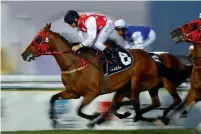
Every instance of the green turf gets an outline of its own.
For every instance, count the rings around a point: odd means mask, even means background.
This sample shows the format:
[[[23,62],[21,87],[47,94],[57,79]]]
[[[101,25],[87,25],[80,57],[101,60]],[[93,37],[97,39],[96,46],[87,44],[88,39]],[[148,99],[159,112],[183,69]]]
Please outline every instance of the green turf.
[[[65,130],[43,131],[26,131],[10,132],[2,132],[2,134],[201,134],[197,131],[192,129],[164,129],[158,130],[160,129],[157,129],[153,130],[137,130],[121,131],[104,130],[101,131],[99,130],[96,131],[96,130]]]

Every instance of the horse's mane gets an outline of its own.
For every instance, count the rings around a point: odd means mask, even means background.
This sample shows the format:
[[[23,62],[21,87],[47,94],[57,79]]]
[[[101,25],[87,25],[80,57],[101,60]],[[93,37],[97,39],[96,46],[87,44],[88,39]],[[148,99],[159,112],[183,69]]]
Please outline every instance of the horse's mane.
[[[51,33],[58,37],[65,42],[65,43],[70,45],[71,46],[77,45],[81,42],[71,43],[64,37],[63,36],[56,32],[51,31]],[[86,53],[91,52],[89,53],[93,52],[94,54],[94,48],[85,47],[80,50],[85,53],[86,51]],[[105,43],[107,43],[114,47],[117,46],[121,46],[119,45],[114,41],[110,39],[108,39],[108,41],[107,39]]]
[[[56,32],[51,31],[51,33],[59,38],[67,44],[69,44],[70,47],[80,44],[80,42],[71,43],[64,37],[58,33]],[[81,52],[88,53],[94,52],[93,51],[92,52],[93,48],[85,47],[81,49]]]
[[[65,38],[63,36],[56,32],[51,31],[51,33],[52,33],[58,37],[66,43],[71,45],[72,46],[80,44],[78,43],[80,42],[71,43]]]

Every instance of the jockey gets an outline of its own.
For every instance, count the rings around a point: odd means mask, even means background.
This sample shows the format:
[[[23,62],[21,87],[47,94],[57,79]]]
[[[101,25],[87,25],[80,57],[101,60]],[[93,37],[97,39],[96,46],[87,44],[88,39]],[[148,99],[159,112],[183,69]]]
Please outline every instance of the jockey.
[[[83,14],[79,15],[76,11],[72,10],[69,10],[67,14],[65,15],[64,19],[65,23],[69,24],[71,27],[75,28],[77,27],[81,34],[81,32],[87,33],[87,38],[83,40],[79,45],[75,46],[73,46],[71,50],[76,51],[83,47],[92,47],[92,45],[95,45],[96,48],[100,50],[105,54],[106,58],[107,59],[111,60],[113,63],[118,64],[118,59],[117,61],[115,57],[119,56],[117,54],[117,53],[112,50],[108,49],[103,43],[107,40],[114,30],[115,28],[114,22],[113,21],[108,19],[106,16],[98,14]]]
[[[155,33],[150,27],[146,26],[128,26],[124,19],[120,19],[115,22],[115,29],[119,35],[124,37],[125,41],[124,43],[125,47],[125,49],[144,49],[148,46],[156,39],[156,35]]]

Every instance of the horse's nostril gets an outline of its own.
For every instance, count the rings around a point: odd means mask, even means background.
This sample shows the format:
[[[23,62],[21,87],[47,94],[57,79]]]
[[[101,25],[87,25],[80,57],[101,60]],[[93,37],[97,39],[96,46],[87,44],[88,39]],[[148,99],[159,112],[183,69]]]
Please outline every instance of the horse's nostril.
[[[26,53],[22,53],[21,55],[24,61],[25,59],[26,61],[27,56]]]

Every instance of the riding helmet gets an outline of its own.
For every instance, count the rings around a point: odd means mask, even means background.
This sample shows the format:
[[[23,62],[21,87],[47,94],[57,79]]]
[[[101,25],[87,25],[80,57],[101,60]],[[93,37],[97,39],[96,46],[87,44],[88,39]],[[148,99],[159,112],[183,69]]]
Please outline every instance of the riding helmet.
[[[67,23],[74,21],[76,18],[79,18],[79,14],[75,11],[73,10],[69,10],[65,16],[64,18],[64,22]]]

